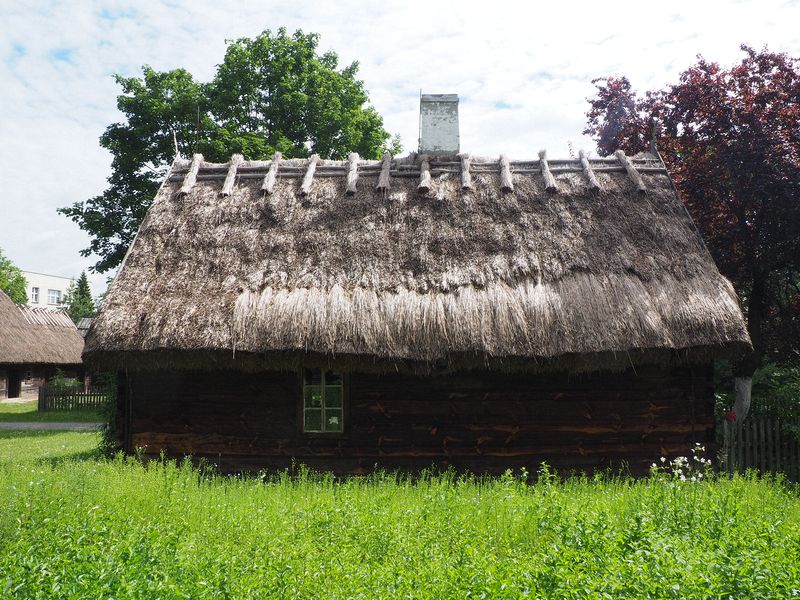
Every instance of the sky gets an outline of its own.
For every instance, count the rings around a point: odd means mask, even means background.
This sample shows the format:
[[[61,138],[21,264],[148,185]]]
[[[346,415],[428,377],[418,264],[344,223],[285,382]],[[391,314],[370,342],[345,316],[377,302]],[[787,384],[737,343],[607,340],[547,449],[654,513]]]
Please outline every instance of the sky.
[[[246,0],[94,1],[0,0],[0,247],[21,269],[71,277],[92,266],[98,258],[79,255],[89,243],[88,235],[55,209],[101,194],[111,171],[111,155],[99,146],[98,138],[107,126],[124,118],[116,109],[117,86],[112,75],[134,76],[147,64],[158,70],[186,67],[200,81],[209,81],[224,54],[226,40],[254,36],[266,29],[288,28],[320,33],[320,51],[335,50],[343,66],[357,60],[373,105],[384,118],[386,130],[401,136],[405,152],[416,150],[419,93],[457,93],[460,97],[461,150],[475,154],[529,158],[545,147],[552,158],[569,156],[569,148],[594,150],[592,141],[581,134],[594,78],[614,74],[627,76],[637,90],[658,89],[673,82],[699,55],[727,66],[742,59],[741,43],[800,56],[800,1],[772,0],[726,2],[674,0],[670,2],[485,2],[404,1],[387,3],[340,0],[326,2]],[[94,294],[103,292],[108,274],[88,273]]]

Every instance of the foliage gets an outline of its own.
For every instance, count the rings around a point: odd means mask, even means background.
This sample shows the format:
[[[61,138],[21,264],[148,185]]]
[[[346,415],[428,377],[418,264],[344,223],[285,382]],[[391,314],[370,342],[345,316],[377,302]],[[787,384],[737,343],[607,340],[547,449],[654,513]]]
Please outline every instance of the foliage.
[[[314,153],[330,158],[343,158],[352,150],[367,158],[379,158],[390,139],[377,112],[369,105],[363,81],[357,79],[358,62],[340,69],[335,52],[318,53],[319,35],[298,30],[290,36],[283,27],[274,34],[268,29],[258,36],[231,41],[211,83],[198,82],[185,68],[159,72],[145,65],[141,77],[115,77],[123,92],[118,97],[118,108],[126,116],[126,122],[109,125],[99,142],[114,155],[108,189],[101,195],[59,210],[92,236],[90,247],[81,252],[86,256],[94,252],[102,258],[93,268],[102,273],[119,265],[175,154],[175,144],[184,157],[201,152],[209,161],[227,161],[232,153],[241,153],[251,160],[266,159],[278,150],[288,157],[304,157]],[[394,152],[399,152],[399,138],[390,141]]]
[[[67,312],[71,319],[77,324],[80,319],[86,317],[93,317],[95,314],[95,305],[92,296],[86,272],[84,270],[78,279],[76,284],[71,284],[63,301],[67,308]]]
[[[46,385],[55,395],[72,393],[82,390],[83,384],[79,380],[65,377],[63,371],[57,368],[55,374],[47,381]]]
[[[651,120],[660,124],[659,148],[684,201],[722,273],[732,279],[746,307],[748,327],[756,351],[736,368],[743,376],[751,373],[763,360],[774,361],[796,360],[800,323],[800,183],[800,62],[786,55],[742,46],[745,56],[741,63],[726,69],[699,57],[697,63],[682,73],[677,84],[638,97],[625,77],[611,77],[594,80],[599,93],[590,102],[586,132],[595,137],[601,154],[609,154],[619,147],[630,153],[645,150],[652,135]]]
[[[112,457],[119,449],[117,422],[117,385],[118,381],[117,374],[111,371],[106,371],[96,374],[94,380],[95,388],[104,390],[106,397],[106,401],[100,412],[103,425],[101,433],[101,441],[99,445],[99,450],[102,455],[108,457]]]
[[[0,436],[0,587],[6,596],[53,598],[104,597],[244,598],[261,597],[324,598],[698,598],[787,598],[800,593],[800,499],[797,490],[777,480],[752,476],[688,483],[657,477],[640,480],[577,477],[563,480],[546,473],[533,485],[525,477],[475,478],[448,473],[410,478],[382,472],[366,478],[342,479],[301,470],[295,478],[283,473],[255,478],[226,478],[169,461],[141,464],[133,459],[71,461],[63,448],[55,465],[6,454],[8,440]]]
[[[25,304],[28,302],[27,289],[27,282],[21,270],[10,261],[3,253],[2,249],[0,249],[0,290],[4,291],[10,298],[14,302],[18,304]]]
[[[758,417],[771,417],[791,422],[800,420],[800,367],[793,365],[780,365],[768,363],[754,371],[751,399],[751,407],[748,414]],[[730,410],[734,403],[733,382],[733,370],[729,362],[719,361],[715,368],[715,386],[717,390],[717,414],[721,415]]]

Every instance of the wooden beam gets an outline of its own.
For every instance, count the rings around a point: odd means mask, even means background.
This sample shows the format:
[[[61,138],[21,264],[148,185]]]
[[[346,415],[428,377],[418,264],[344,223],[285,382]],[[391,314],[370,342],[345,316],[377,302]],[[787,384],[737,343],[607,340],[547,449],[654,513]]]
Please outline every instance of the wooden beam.
[[[500,168],[500,175],[501,191],[505,193],[513,192],[514,188],[513,185],[513,180],[511,171],[510,162],[506,154],[501,155],[499,160]]]
[[[188,171],[183,181],[179,194],[184,195],[189,194],[196,181],[200,166],[203,161],[203,157],[202,154],[194,154]]]
[[[306,171],[301,184],[300,193],[301,196],[305,196],[309,194],[311,190],[316,166],[320,159],[319,154],[314,154],[308,159]]]
[[[546,150],[542,150],[539,152],[540,168],[545,183],[545,187],[548,192],[554,193],[558,191],[554,177],[550,171],[546,156]]]
[[[353,195],[356,193],[358,177],[358,165],[359,155],[356,153],[350,153],[348,157],[348,161],[346,181],[346,194]]]
[[[630,179],[636,186],[638,193],[645,194],[646,190],[644,183],[640,175],[635,168],[628,157],[625,154],[623,150],[616,150],[615,155],[617,160],[625,169]]]
[[[469,154],[460,154],[461,170],[461,184],[462,190],[471,190],[473,186],[470,171],[470,164],[471,160]]]
[[[275,152],[268,171],[264,178],[261,188],[261,190],[268,194],[272,193],[276,182],[279,166],[282,156],[280,152]]]
[[[430,191],[431,185],[431,180],[429,156],[426,154],[420,155],[420,173],[419,182],[417,189],[418,193],[426,194]]]
[[[598,181],[593,171],[589,162],[585,151],[580,149],[579,154],[579,158],[583,171],[587,178],[589,183],[589,187],[594,190],[599,190],[600,186]]]
[[[390,152],[386,151],[383,156],[379,178],[376,188],[377,191],[388,192],[390,188],[390,171],[392,159],[392,156]]]
[[[234,154],[231,158],[228,170],[220,195],[223,196],[228,196],[232,193],[236,178],[238,166],[245,160],[241,154]]]

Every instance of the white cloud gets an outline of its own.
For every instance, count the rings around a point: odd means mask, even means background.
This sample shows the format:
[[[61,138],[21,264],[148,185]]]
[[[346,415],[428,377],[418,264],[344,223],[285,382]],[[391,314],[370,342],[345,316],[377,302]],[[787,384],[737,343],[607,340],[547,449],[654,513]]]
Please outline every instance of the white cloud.
[[[407,151],[416,145],[418,91],[460,93],[462,148],[478,154],[507,153],[516,157],[532,156],[545,146],[552,157],[567,154],[567,142],[590,149],[591,141],[582,136],[587,97],[593,94],[592,78],[613,73],[626,74],[638,90],[659,87],[671,82],[700,52],[708,59],[730,64],[740,58],[739,43],[800,55],[796,26],[800,19],[798,3],[772,0],[745,2],[600,3],[416,2],[369,4],[347,0],[335,2],[269,2],[185,0],[166,2],[105,1],[16,3],[0,0],[0,180],[3,192],[0,202],[0,247],[23,268],[73,277],[96,261],[78,254],[89,243],[86,235],[54,209],[101,193],[110,170],[110,156],[98,146],[98,138],[108,124],[118,119],[113,73],[136,74],[143,63],[161,69],[185,67],[200,79],[208,80],[223,57],[226,39],[255,35],[266,28],[284,27],[320,33],[322,50],[335,49],[345,64],[357,59],[373,102],[392,133],[400,133]],[[102,290],[105,275],[91,277],[96,293]]]

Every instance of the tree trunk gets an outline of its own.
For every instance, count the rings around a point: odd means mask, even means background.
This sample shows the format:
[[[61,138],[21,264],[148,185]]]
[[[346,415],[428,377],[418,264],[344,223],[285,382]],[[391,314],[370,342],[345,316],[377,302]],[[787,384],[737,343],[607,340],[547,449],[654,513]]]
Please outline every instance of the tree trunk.
[[[759,272],[755,272],[752,283],[747,310],[748,329],[753,346],[753,350],[734,364],[735,386],[735,400],[733,409],[737,420],[741,421],[747,416],[751,403],[752,377],[753,373],[761,364],[763,357],[763,341],[762,326],[766,289],[766,274]]]

